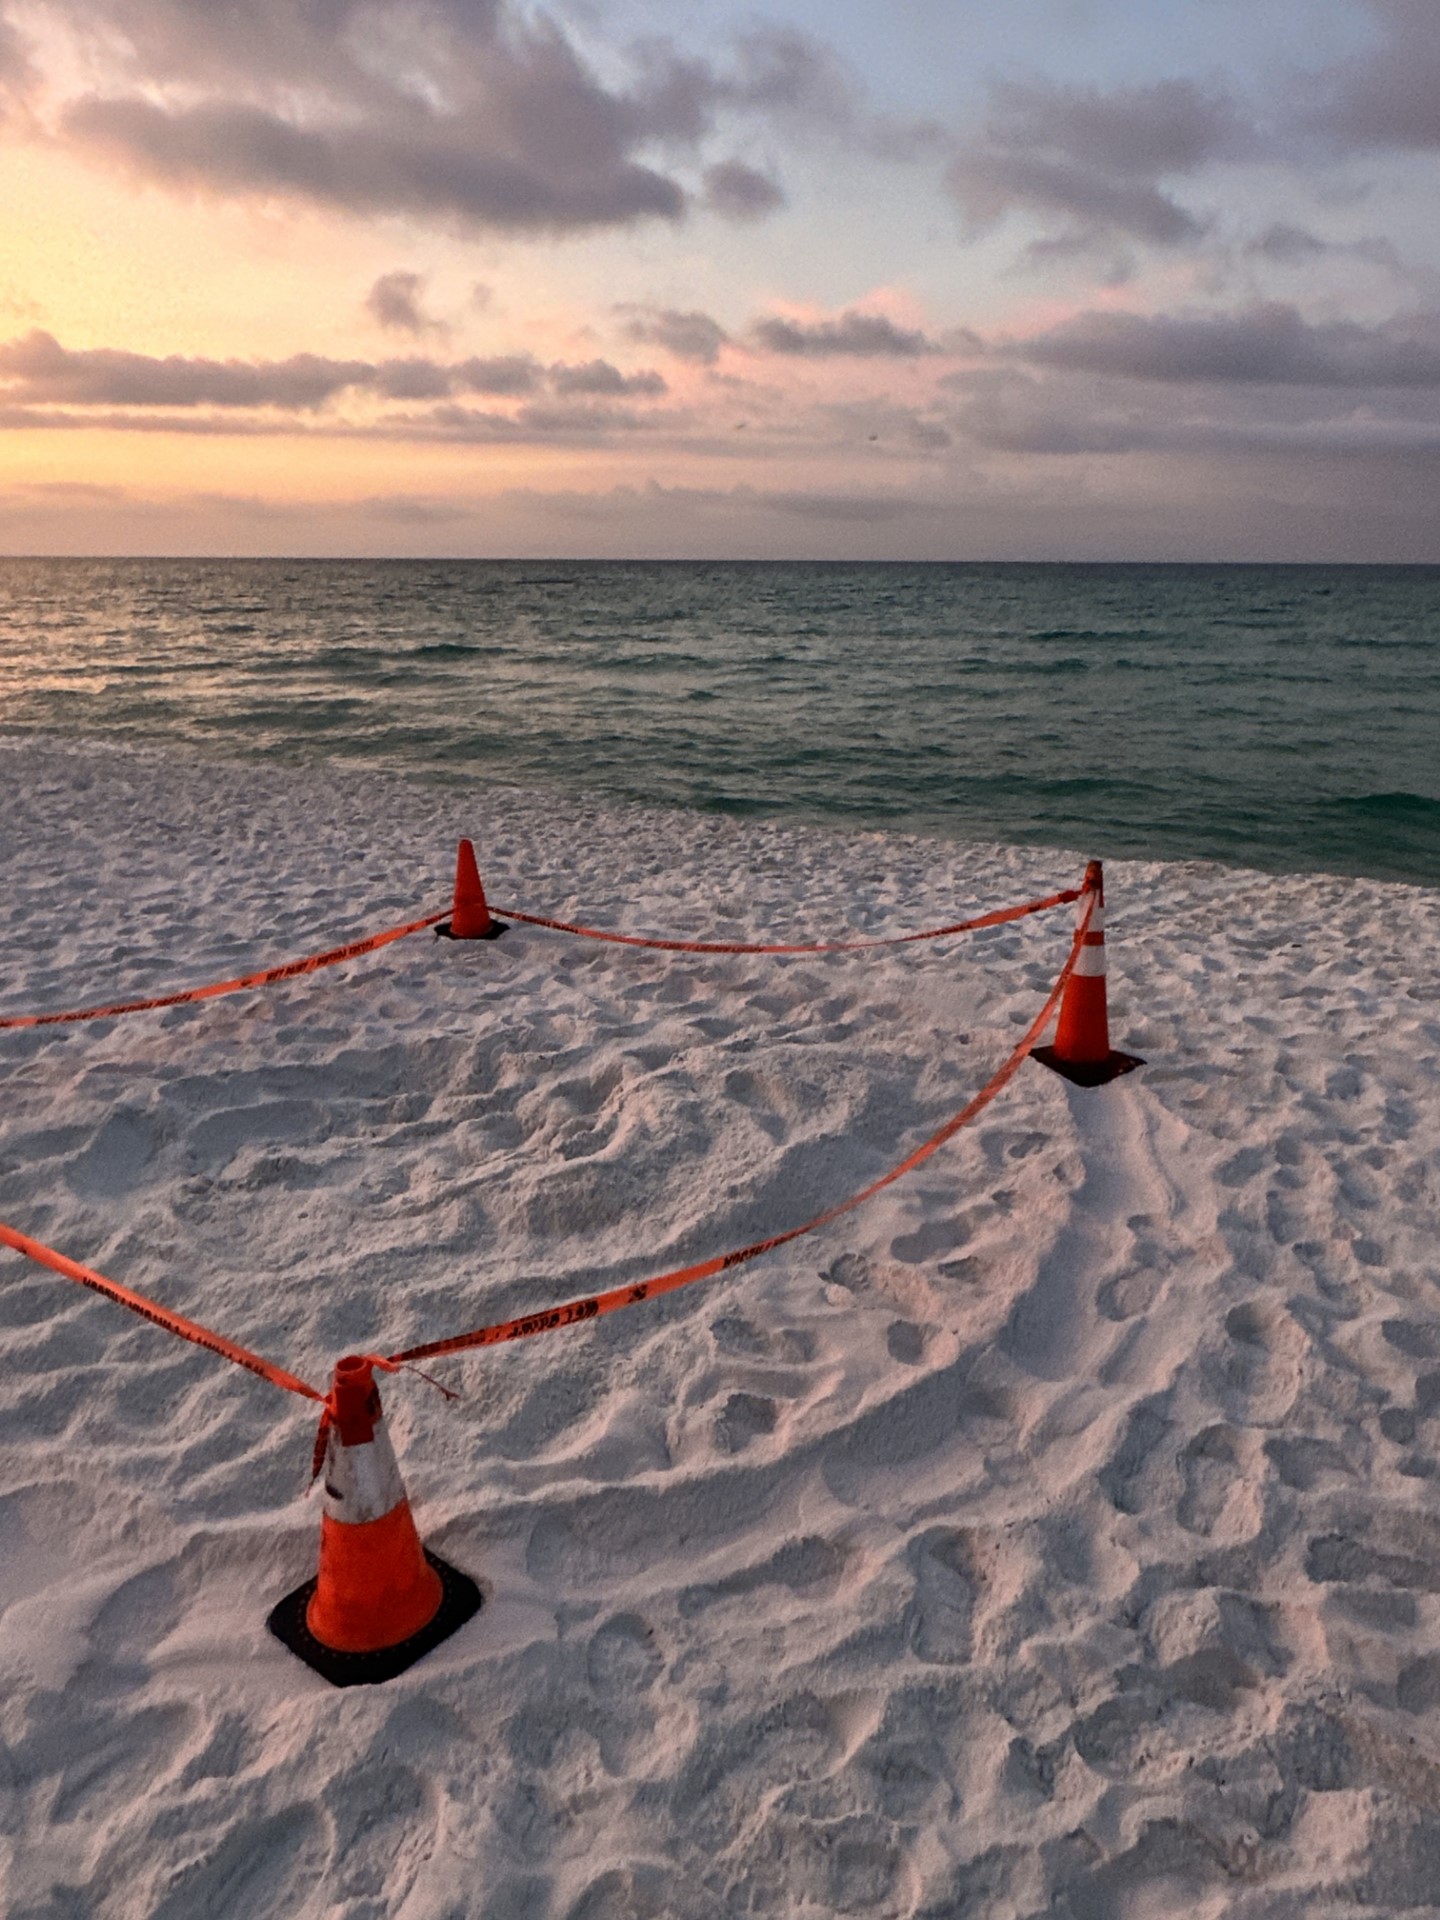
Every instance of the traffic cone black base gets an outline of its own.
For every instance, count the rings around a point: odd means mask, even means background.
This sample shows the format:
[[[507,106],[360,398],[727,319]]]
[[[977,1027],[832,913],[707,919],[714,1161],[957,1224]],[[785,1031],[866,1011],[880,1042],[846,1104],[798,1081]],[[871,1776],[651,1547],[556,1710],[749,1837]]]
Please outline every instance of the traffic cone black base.
[[[436,936],[459,940],[486,940],[498,938],[508,927],[490,915],[472,841],[463,838],[458,845],[452,917],[436,927]]]
[[[1090,861],[1087,866],[1077,912],[1076,946],[1059,1011],[1054,1043],[1034,1049],[1032,1057],[1073,1084],[1087,1088],[1099,1087],[1145,1064],[1141,1057],[1115,1050],[1110,1045],[1107,1000],[1103,873],[1101,861]]]
[[[436,936],[451,939],[457,938],[487,940],[494,940],[509,930],[509,923],[504,923],[492,917],[484,933],[456,936],[453,932],[450,920],[443,922],[436,926],[435,931]]]
[[[1103,1085],[1145,1064],[1144,1058],[1113,1050],[1105,1060],[1086,1062],[1059,1058],[1053,1045],[1033,1049],[1032,1057],[1075,1085],[1090,1088]]]
[[[318,1582],[314,1576],[283,1598],[272,1610],[265,1622],[271,1633],[308,1666],[336,1687],[385,1682],[400,1675],[454,1633],[480,1610],[484,1596],[474,1580],[425,1547],[424,1558],[439,1576],[444,1593],[437,1612],[418,1632],[390,1647],[352,1653],[330,1647],[317,1640],[307,1626],[307,1611]]]

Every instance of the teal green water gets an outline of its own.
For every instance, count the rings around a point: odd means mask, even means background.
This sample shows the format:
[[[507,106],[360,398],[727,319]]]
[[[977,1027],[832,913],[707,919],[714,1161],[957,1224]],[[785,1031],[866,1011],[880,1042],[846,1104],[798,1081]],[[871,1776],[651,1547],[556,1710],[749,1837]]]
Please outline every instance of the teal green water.
[[[1064,845],[1107,856],[1209,857],[1276,870],[1330,870],[1440,884],[1440,569],[972,565],[196,562],[0,560],[0,722],[7,730],[167,742],[238,757],[344,761],[434,779],[500,780],[722,812],[828,819],[990,840]]]

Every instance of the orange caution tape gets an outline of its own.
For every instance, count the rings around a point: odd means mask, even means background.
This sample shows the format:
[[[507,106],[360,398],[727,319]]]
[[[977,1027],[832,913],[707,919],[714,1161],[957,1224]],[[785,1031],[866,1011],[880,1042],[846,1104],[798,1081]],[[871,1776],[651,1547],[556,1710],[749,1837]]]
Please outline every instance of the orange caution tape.
[[[492,913],[514,921],[610,943],[661,951],[721,954],[790,955],[861,951],[937,939],[1008,923],[1080,899],[1083,889],[1066,889],[1019,906],[993,911],[970,919],[907,934],[859,940],[793,944],[693,941],[627,935],[522,912],[510,907],[491,906]]]
[[[307,975],[320,969],[362,956],[437,924],[446,914],[438,913],[386,930],[341,947],[233,979],[160,996],[72,1011],[0,1017],[0,1031],[88,1021],[201,1001],[242,990],[248,990]]]
[[[370,1356],[372,1363],[391,1371],[418,1361],[534,1336],[578,1324],[723,1273],[802,1237],[856,1209],[929,1158],[991,1103],[1013,1076],[1045,1030],[1076,965],[1099,897],[1094,888],[1083,888],[967,925],[987,925],[1088,894],[1089,900],[1075,933],[1070,953],[1038,1015],[1000,1069],[964,1107],[903,1160],[868,1185],[800,1225],[710,1259],[547,1310],[385,1356]],[[314,1401],[331,1414],[330,1397],[254,1352],[77,1262],[0,1221],[0,1244],[106,1297],[174,1335],[206,1349],[285,1390]],[[306,961],[164,999],[68,1015],[30,1016],[3,1023],[13,1026],[85,1018],[196,999],[296,975],[368,951],[436,923],[443,916],[436,915]],[[652,944],[614,935],[600,935],[627,944]],[[316,1455],[326,1432],[327,1417],[322,1417]],[[939,937],[940,930],[898,939]],[[768,949],[772,951],[812,951],[825,949]],[[896,944],[894,940],[860,944]]]
[[[35,1262],[87,1287],[134,1312],[163,1329],[215,1353],[281,1388],[323,1404],[326,1397],[296,1376],[217,1333],[84,1266],[0,1222],[0,1242]]]
[[[534,1336],[588,1321],[722,1273],[811,1233],[854,1210],[929,1158],[990,1104],[1011,1079],[1044,1032],[1074,968],[1098,898],[1092,893],[1075,935],[1070,954],[1038,1015],[1004,1064],[968,1104],[898,1164],[859,1191],[798,1226],[724,1254],[646,1280],[447,1339],[414,1346],[390,1356],[392,1364],[403,1364]]]

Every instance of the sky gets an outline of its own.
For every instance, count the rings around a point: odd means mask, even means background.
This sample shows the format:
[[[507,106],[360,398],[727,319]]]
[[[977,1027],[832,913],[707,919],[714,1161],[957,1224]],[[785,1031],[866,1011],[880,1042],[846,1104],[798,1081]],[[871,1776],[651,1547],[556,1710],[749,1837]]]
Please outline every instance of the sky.
[[[1440,3],[1430,0],[768,0],[688,11],[653,0],[0,0],[0,553],[1440,562]]]

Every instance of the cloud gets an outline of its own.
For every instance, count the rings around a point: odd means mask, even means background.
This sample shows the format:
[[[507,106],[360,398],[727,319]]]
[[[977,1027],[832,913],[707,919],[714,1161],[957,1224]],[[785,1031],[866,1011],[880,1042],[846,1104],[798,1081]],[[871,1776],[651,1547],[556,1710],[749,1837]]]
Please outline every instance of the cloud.
[[[565,168],[550,154],[517,156],[471,145],[466,132],[417,110],[405,125],[302,127],[262,107],[219,105],[165,108],[143,99],[91,98],[70,107],[63,120],[68,134],[172,188],[200,187],[240,194],[296,196],[354,213],[403,213],[504,230],[555,231],[622,225],[646,216],[679,219],[685,197],[676,182],[616,154],[596,170]]]
[[[1398,252],[1390,242],[1378,236],[1345,242],[1327,241],[1307,229],[1286,222],[1276,222],[1246,246],[1245,254],[1282,266],[1305,266],[1325,257],[1350,256],[1397,271],[1400,264]]]
[[[366,296],[365,307],[379,326],[387,330],[405,332],[418,336],[446,331],[442,325],[426,315],[419,302],[424,282],[422,275],[411,271],[393,270],[378,277]]]
[[[6,118],[10,110],[24,99],[35,79],[28,43],[6,17],[4,10],[0,6],[0,123]]]
[[[1061,85],[1004,83],[992,88],[989,139],[998,147],[1015,152],[1040,149],[1110,177],[1148,179],[1192,172],[1213,160],[1239,158],[1254,152],[1258,143],[1251,126],[1228,95],[1187,80],[1168,80],[1105,91]]]
[[[901,328],[885,316],[849,310],[834,320],[806,323],[773,316],[756,320],[751,329],[751,336],[761,349],[772,354],[805,357],[860,356],[864,357],[913,358],[936,351],[936,345],[923,332]]]
[[[733,69],[718,78],[718,98],[746,112],[763,115],[790,131],[811,133],[861,149],[888,161],[913,162],[944,151],[947,139],[942,128],[932,120],[900,119],[871,109],[861,89],[829,47],[796,29],[757,25],[736,35]]]
[[[68,350],[47,332],[38,329],[0,344],[0,398],[10,408],[216,409],[229,412],[273,409],[293,413],[315,412],[350,390],[397,402],[441,401],[466,392],[527,399],[547,386],[559,397],[656,397],[667,391],[663,376],[649,369],[627,374],[601,359],[578,366],[556,365],[546,370],[529,355],[496,356],[449,363],[419,356],[379,361],[341,361],[303,354],[276,361],[216,360],[183,356],[155,357],[112,349]],[[76,413],[46,424],[74,424],[88,417]],[[508,415],[490,416],[508,427]]]
[[[942,452],[952,444],[952,433],[929,413],[881,400],[871,400],[833,404],[821,410],[846,444],[873,446],[878,452],[931,455]]]
[[[768,176],[738,161],[732,160],[708,168],[704,177],[704,202],[710,210],[732,221],[747,222],[761,218],[785,204],[784,191]]]
[[[115,349],[67,350],[49,333],[38,329],[0,345],[0,381],[8,382],[7,401],[78,406],[134,406],[315,409],[344,389],[371,380],[376,370],[365,362],[339,362],[304,353],[274,362],[223,361],[177,356],[158,358]]]
[[[1342,60],[1312,83],[1298,116],[1302,124],[1327,135],[1344,148],[1424,151],[1440,147],[1440,34],[1434,0],[1366,0],[1380,30],[1380,45]]]
[[[56,76],[91,75],[88,90],[70,94],[58,118],[68,139],[167,188],[240,196],[290,197],[360,215],[395,214],[468,228],[555,234],[683,218],[691,202],[678,171],[686,157],[701,161],[705,203],[727,218],[756,219],[783,204],[783,192],[766,174],[732,156],[705,165],[705,148],[737,118],[776,117],[829,132],[870,127],[873,120],[829,51],[802,34],[762,31],[739,35],[726,59],[684,59],[661,37],[585,55],[558,21],[515,0],[273,0],[244,8],[189,0],[49,0],[52,34],[68,29],[71,44],[54,64]],[[401,314],[405,288],[388,304]]]
[[[1369,328],[1353,322],[1308,323],[1293,306],[1267,302],[1233,313],[1141,316],[1119,313],[1087,312],[1044,334],[1012,346],[1010,351],[1034,364],[1145,381],[1299,385],[1348,388],[1440,387],[1440,314],[1421,314]]]
[[[596,359],[582,365],[566,365],[558,363],[549,370],[553,390],[559,395],[584,395],[614,397],[632,395],[660,395],[667,390],[666,382],[658,372],[647,370],[627,376],[605,360]]]
[[[387,398],[410,401],[447,397],[461,382],[457,370],[448,368],[426,359],[416,358],[389,360],[369,370],[363,384]]]
[[[625,333],[635,341],[659,346],[678,358],[712,366],[729,337],[724,328],[710,316],[700,311],[622,306],[617,311],[628,316]]]
[[[240,9],[175,0],[57,0],[80,48],[123,83],[73,100],[62,118],[66,133],[166,185],[230,193],[293,196],[358,213],[399,213],[500,230],[563,231],[681,217],[687,200],[678,182],[637,156],[656,141],[704,131],[704,114],[678,108],[674,65],[660,49],[636,55],[628,84],[602,81],[554,23],[502,0],[282,0]],[[714,84],[697,90],[701,107],[714,96]]]
[[[1329,244],[1308,230],[1289,223],[1279,222],[1273,224],[1247,246],[1246,253],[1284,265],[1305,265],[1330,251]]]
[[[654,426],[654,416],[623,409],[591,405],[558,406],[551,403],[534,403],[524,407],[516,417],[515,425],[529,436],[587,441],[620,433],[643,432]]]
[[[990,227],[1011,211],[1066,217],[1073,225],[1066,241],[1073,241],[1075,225],[1085,240],[1108,239],[1118,234],[1166,248],[1202,238],[1206,230],[1205,224],[1151,184],[1112,178],[1066,160],[1028,154],[991,150],[960,155],[947,171],[946,183],[967,220],[975,228]]]
[[[486,358],[471,358],[453,368],[455,388],[499,396],[527,395],[535,391],[542,378],[542,368],[527,354]]]
[[[1229,96],[1187,80],[1171,80],[1104,91],[1062,85],[1006,83],[992,88],[989,113],[982,135],[961,145],[946,174],[948,188],[971,226],[987,228],[1014,211],[1063,222],[1060,238],[1069,245],[1128,238],[1165,248],[1201,239],[1207,225],[1160,188],[1160,180],[1193,173],[1214,161],[1244,157],[1259,150],[1258,136]]]
[[[1377,416],[1373,410],[1350,408],[1338,415],[1328,412],[1292,418],[1248,410],[1177,411],[1151,405],[1125,407],[1096,405],[1081,393],[1045,389],[978,396],[956,414],[956,425],[972,443],[993,452],[1051,458],[1110,457],[1158,454],[1217,459],[1232,466],[1238,482],[1246,471],[1243,462],[1258,455],[1296,462],[1301,472],[1312,458],[1418,460],[1433,463],[1440,458],[1440,418]]]

